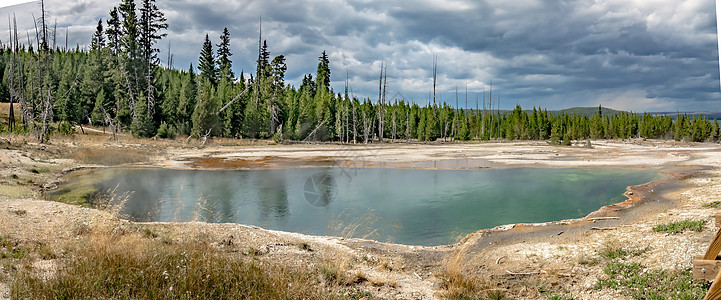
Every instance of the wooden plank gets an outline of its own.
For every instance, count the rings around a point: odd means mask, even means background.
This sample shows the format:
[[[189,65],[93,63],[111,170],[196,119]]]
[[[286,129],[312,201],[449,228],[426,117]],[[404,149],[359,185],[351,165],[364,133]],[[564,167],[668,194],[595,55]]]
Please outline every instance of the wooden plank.
[[[721,213],[715,215],[715,226],[717,227],[721,227]]]
[[[693,260],[693,267],[692,271],[694,279],[713,280],[720,272],[721,268],[721,260],[711,260],[697,259],[702,258],[699,254],[696,259]]]
[[[706,260],[715,260],[721,251],[721,227],[717,232],[713,241],[706,252],[704,256],[705,261]]]
[[[706,295],[703,300],[721,300],[721,272],[717,273],[717,274]]]

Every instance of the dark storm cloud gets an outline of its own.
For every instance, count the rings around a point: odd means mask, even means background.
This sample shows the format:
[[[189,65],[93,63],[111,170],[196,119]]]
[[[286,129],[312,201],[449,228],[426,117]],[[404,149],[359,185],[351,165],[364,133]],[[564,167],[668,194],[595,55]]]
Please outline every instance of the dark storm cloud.
[[[255,70],[259,16],[263,21],[263,37],[267,42],[272,55],[286,54],[288,68],[287,79],[297,87],[304,74],[315,73],[319,53],[326,50],[330,58],[333,85],[336,90],[342,90],[347,71],[355,96],[377,97],[378,71],[383,60],[388,69],[389,89],[426,104],[431,84],[433,55],[438,55],[439,95],[445,99],[454,99],[455,88],[465,89],[467,84],[472,97],[490,89],[491,80],[496,94],[501,96],[504,109],[519,103],[525,107],[540,106],[551,108],[604,105],[620,109],[647,110],[719,110],[720,104],[716,19],[713,0],[654,1],[632,0],[410,0],[388,1],[364,0],[310,0],[298,1],[264,0],[237,1],[217,0],[204,1],[168,0],[157,3],[165,11],[170,27],[167,38],[158,45],[165,53],[169,43],[177,66],[184,69],[191,63],[197,64],[197,58],[205,33],[216,43],[224,26],[230,29],[235,72]],[[107,12],[118,3],[94,0],[45,0],[51,16],[64,26],[70,25],[70,44],[87,45],[98,17],[107,18]],[[13,12],[19,15],[38,14],[37,4],[32,3],[0,9],[0,18]],[[24,17],[24,28],[32,28],[32,18]]]

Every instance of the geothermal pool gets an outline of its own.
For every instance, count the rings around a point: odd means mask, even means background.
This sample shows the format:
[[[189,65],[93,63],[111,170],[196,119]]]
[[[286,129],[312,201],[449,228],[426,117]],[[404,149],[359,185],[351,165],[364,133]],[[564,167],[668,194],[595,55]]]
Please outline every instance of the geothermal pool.
[[[513,223],[543,222],[581,217],[606,205],[623,201],[626,186],[642,184],[659,178],[658,170],[558,168],[516,168],[457,170],[322,167],[308,168],[238,170],[181,170],[157,168],[128,168],[96,170],[71,178],[68,184],[88,181],[87,194],[112,194],[122,216],[133,221],[194,221],[236,223],[259,226],[263,228],[309,234],[367,238],[381,241],[417,245],[437,245],[454,243],[467,234],[482,229]],[[49,197],[58,197],[70,190],[62,186]]]

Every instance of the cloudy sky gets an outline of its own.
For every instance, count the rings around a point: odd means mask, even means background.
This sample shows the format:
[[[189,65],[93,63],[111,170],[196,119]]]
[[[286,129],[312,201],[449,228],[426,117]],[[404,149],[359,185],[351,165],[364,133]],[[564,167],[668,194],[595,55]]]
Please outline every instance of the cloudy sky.
[[[283,54],[287,58],[289,82],[297,86],[305,73],[315,73],[318,55],[325,50],[330,56],[333,86],[336,92],[342,91],[347,72],[354,95],[377,99],[378,75],[382,60],[387,64],[389,95],[399,95],[421,104],[427,103],[432,84],[432,64],[434,54],[438,57],[439,98],[455,104],[455,88],[459,89],[464,107],[466,85],[469,92],[469,107],[493,84],[494,95],[500,95],[502,108],[511,108],[517,103],[528,109],[534,105],[550,109],[601,105],[612,108],[639,111],[721,111],[715,7],[714,0],[406,0],[395,1],[375,0],[216,0],[202,1],[180,0],[160,0],[157,5],[165,12],[169,25],[168,37],[160,42],[161,58],[166,59],[168,46],[174,56],[174,66],[186,69],[191,62],[195,65],[206,32],[216,44],[224,26],[231,31],[234,72],[255,70],[259,18],[262,17],[263,38],[267,40],[272,56]],[[70,46],[88,44],[98,18],[106,19],[108,11],[121,1],[91,0],[45,0],[51,20],[57,20],[57,43],[64,46],[67,27]],[[35,2],[19,0],[1,0],[0,19],[16,14],[19,27],[33,31],[32,15],[39,16],[39,5]],[[8,30],[0,30],[0,39],[7,42]]]

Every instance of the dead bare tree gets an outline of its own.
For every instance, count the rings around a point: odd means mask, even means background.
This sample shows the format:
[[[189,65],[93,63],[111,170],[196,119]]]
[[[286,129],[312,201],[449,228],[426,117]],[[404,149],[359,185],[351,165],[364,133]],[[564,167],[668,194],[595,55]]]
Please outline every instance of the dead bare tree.
[[[57,31],[57,20],[55,20],[54,26],[52,32],[53,43],[51,49],[55,50],[56,49]]]
[[[110,114],[106,111],[104,106],[101,106],[102,111],[104,118],[105,123],[109,126],[110,126],[113,136],[112,136],[114,141],[117,141],[117,126],[113,120],[113,119]]]
[[[384,92],[383,79],[384,79],[383,75],[384,71],[384,62],[382,62],[381,65],[380,69],[379,86],[378,109],[378,132],[379,142],[383,143],[383,101],[384,95],[383,97]]]
[[[396,111],[398,107],[397,102],[396,103],[394,109],[393,107],[392,120],[392,140],[395,141],[396,137],[397,128],[396,121]]]
[[[433,59],[433,67],[432,71],[433,75],[433,105],[435,109],[436,101],[436,95],[437,75],[437,56],[438,55],[434,54]]]
[[[492,98],[493,84],[491,79],[490,83],[489,98],[489,113],[491,114],[491,118],[492,117],[493,111],[493,102]],[[489,123],[489,138],[490,140],[493,136],[493,127],[491,123],[491,119],[490,117],[488,121]]]
[[[363,111],[363,128],[364,144],[366,144],[368,143],[369,133],[370,129],[368,123],[367,115],[365,111]]]
[[[41,36],[42,40],[40,41],[39,48],[40,51],[44,51],[48,50],[47,38],[48,36],[47,31],[46,14],[47,10],[46,12],[44,5],[44,0],[40,0],[41,10],[41,31],[39,31],[43,34]],[[37,31],[37,26],[36,28],[36,33]]]
[[[458,89],[456,84],[455,92],[456,106],[454,112],[454,120],[453,120],[451,132],[452,132],[453,139],[454,141],[457,134],[456,126],[457,128],[458,126],[458,115],[459,111],[458,98]]]
[[[208,130],[202,137],[202,143],[200,144],[205,145],[212,130],[212,128]]]
[[[34,120],[33,112],[27,104],[24,86],[25,84],[22,60],[17,57],[20,50],[20,46],[18,38],[16,17],[13,13],[12,23],[11,27],[9,18],[10,35],[10,47],[12,50],[10,65],[9,83],[11,107],[11,120],[15,126],[14,109],[12,103],[16,102],[20,104],[21,112],[21,118],[24,125]]]
[[[9,113],[8,126],[11,132],[14,130],[14,123],[15,119],[14,112],[14,105],[13,101],[16,96],[15,87],[15,67],[14,69],[15,63],[16,53],[15,49],[12,49],[12,52],[9,70],[9,78],[8,78],[10,97],[10,109]],[[10,35],[10,47],[12,48],[13,42],[13,35],[10,19],[8,20]]]
[[[410,139],[410,128],[409,124],[410,114],[410,109],[405,112],[407,112],[406,119],[406,131],[405,133],[406,141],[407,143]]]
[[[349,109],[350,103],[347,102],[352,101],[348,96],[349,90],[349,75],[348,70],[347,70],[345,86],[345,102],[344,100],[345,106],[345,118],[346,116],[345,124],[346,122],[344,134],[345,134],[345,143],[349,143],[349,132],[350,128],[349,119]]]
[[[257,71],[256,78],[256,86],[255,90],[256,96],[255,102],[254,104],[256,108],[259,104],[261,96],[260,95],[260,81],[262,77],[260,68],[259,66]],[[258,50],[258,61],[260,62],[262,54],[262,17],[259,17],[259,29]]]
[[[464,111],[468,106],[468,86],[466,82],[465,87],[465,102]],[[467,124],[468,122],[468,116],[469,115],[465,114],[465,110],[464,112],[464,116],[465,120],[464,120]],[[472,112],[472,107],[471,110]]]
[[[481,134],[480,132],[481,138],[484,138],[485,137],[486,123],[486,111],[485,92],[485,86],[483,92],[483,97],[482,101],[483,105],[483,112],[481,116]]]
[[[354,99],[351,99],[352,103],[353,124],[353,143],[355,144],[357,141],[357,115],[355,101]],[[353,96],[352,89],[351,90],[351,96],[354,98]]]
[[[309,138],[314,137],[314,141],[315,139],[315,133],[325,124],[326,120],[327,119],[324,119],[307,135],[305,139],[303,139],[303,142],[306,142]]]
[[[447,103],[445,102],[443,102],[443,107],[442,111],[444,112],[443,122],[444,126],[443,135],[443,139],[444,143],[446,140],[447,142],[449,125],[448,122],[448,113],[446,109],[447,105]]]
[[[233,103],[238,100],[246,94],[249,90],[249,86],[246,86],[245,90],[240,93],[230,101],[223,106],[223,107],[215,114],[218,115],[226,109]]]
[[[49,83],[45,81],[45,76],[50,73],[51,57],[48,52],[47,37],[48,39],[46,16],[46,11],[44,5],[44,0],[40,0],[42,17],[39,19],[41,28],[38,31],[37,24],[39,22],[35,22],[36,36],[42,34],[38,40],[38,45],[39,51],[37,56],[38,60],[38,86],[39,90],[38,94],[40,101],[40,119],[41,127],[37,134],[39,142],[43,143],[47,142],[49,135],[49,126],[53,119],[53,114],[54,100]]]

